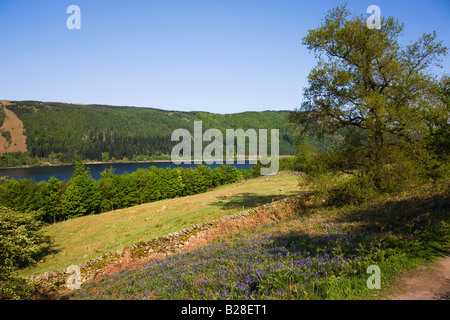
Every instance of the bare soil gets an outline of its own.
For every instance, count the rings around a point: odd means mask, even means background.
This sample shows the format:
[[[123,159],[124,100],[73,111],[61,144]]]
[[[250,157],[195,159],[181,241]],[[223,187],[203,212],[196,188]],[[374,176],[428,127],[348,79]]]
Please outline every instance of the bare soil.
[[[0,129],[4,131],[9,131],[11,135],[11,144],[4,137],[0,135],[0,154],[7,152],[27,152],[26,137],[23,133],[24,130],[22,121],[11,111],[4,107],[5,117],[3,124]]]
[[[438,259],[436,263],[431,266],[422,266],[412,271],[404,272],[394,285],[394,291],[390,298],[393,300],[450,300],[450,252],[443,257]]]

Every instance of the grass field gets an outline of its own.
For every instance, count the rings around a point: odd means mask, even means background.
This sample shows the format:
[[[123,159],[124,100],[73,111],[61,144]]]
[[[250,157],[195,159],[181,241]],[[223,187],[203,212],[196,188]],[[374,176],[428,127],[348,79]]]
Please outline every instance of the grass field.
[[[56,270],[61,270],[73,264],[77,264],[94,258],[137,242],[144,241],[197,224],[226,215],[235,213],[292,195],[300,193],[303,189],[299,185],[299,176],[287,173],[279,173],[278,175],[259,178],[222,186],[205,193],[181,198],[171,199],[140,205],[133,207],[69,220],[45,227],[45,233],[54,240],[50,252],[43,260],[35,266],[22,271],[21,275],[26,276]]]
[[[400,272],[428,263],[436,257],[445,253],[450,243],[450,200],[448,192],[443,191],[379,199],[363,205],[334,208],[313,205],[296,211],[288,218],[264,224],[191,251],[148,263],[84,284],[81,289],[72,293],[68,298],[75,299],[264,299],[381,299],[389,290],[391,283]],[[370,290],[367,285],[369,275],[366,268],[375,265],[380,269],[381,290]]]

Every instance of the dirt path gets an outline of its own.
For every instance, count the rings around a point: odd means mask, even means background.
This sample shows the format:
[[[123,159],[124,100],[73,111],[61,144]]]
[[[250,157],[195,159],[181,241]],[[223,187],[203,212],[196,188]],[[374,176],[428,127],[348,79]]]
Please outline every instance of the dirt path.
[[[396,300],[450,300],[450,254],[447,255],[437,260],[437,262],[431,266],[422,266],[413,271],[405,272],[399,279],[394,286],[394,292],[389,299]]]

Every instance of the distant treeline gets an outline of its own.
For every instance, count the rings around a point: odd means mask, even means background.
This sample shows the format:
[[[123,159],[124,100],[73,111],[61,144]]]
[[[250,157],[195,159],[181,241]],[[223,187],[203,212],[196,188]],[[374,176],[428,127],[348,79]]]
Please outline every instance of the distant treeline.
[[[172,148],[177,142],[171,141],[171,134],[175,129],[183,128],[193,132],[194,121],[202,121],[203,130],[214,128],[219,129],[224,135],[226,129],[269,129],[279,129],[280,139],[279,153],[285,155],[294,154],[296,150],[293,136],[286,121],[288,112],[282,111],[246,112],[235,114],[215,114],[204,112],[189,112],[167,111],[149,108],[119,107],[96,105],[78,105],[59,103],[48,103],[32,101],[11,101],[7,107],[16,114],[23,123],[28,152],[27,157],[34,158],[52,158],[65,163],[80,159],[102,161],[106,154],[109,159],[121,160],[125,158],[130,160],[139,156],[170,155]],[[7,163],[21,163],[12,157],[7,157],[2,160]]]
[[[223,165],[214,169],[204,165],[199,165],[195,168],[158,168],[154,166],[147,169],[141,168],[134,172],[120,175],[114,173],[113,167],[101,173],[101,179],[95,181],[91,176],[89,170],[82,162],[77,162],[72,178],[68,181],[60,181],[54,177],[50,178],[47,182],[42,181],[38,183],[30,179],[0,178],[0,205],[21,212],[36,212],[38,219],[48,223],[52,223],[82,216],[104,212],[159,200],[186,196],[204,192],[211,188],[248,178],[257,177],[260,173],[260,165],[254,165],[250,170],[237,170],[235,166]]]
[[[29,152],[11,152],[9,153],[5,153],[0,155],[0,167],[13,167],[31,165],[38,165],[39,163],[38,159],[29,157]]]

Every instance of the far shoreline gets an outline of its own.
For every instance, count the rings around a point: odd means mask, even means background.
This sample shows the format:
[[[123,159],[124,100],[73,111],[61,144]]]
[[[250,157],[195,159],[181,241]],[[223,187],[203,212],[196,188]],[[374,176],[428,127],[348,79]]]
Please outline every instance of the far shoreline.
[[[135,163],[141,163],[162,162],[173,162],[170,160],[146,160],[144,161],[107,161],[109,162],[96,161],[82,162],[86,165],[110,164],[117,164],[122,163],[126,164]],[[47,163],[49,164],[31,165],[18,166],[10,167],[0,167],[0,171],[2,169],[18,169],[33,168],[37,168],[67,166],[71,166],[74,164],[70,163],[55,164]]]
[[[165,163],[174,162],[171,160],[153,160],[133,161],[129,160],[125,161],[119,160],[117,161],[109,161],[105,162],[101,161],[92,161],[84,162],[85,165],[111,164],[117,164],[124,163],[122,164],[141,163],[151,163],[156,162]],[[0,171],[2,169],[18,169],[37,168],[65,166],[70,166],[74,165],[72,163],[68,163],[58,164],[46,163],[48,164],[30,165],[19,166],[9,167],[0,167]],[[279,158],[295,157],[294,156],[294,155],[280,155]],[[249,160],[247,156],[244,160]],[[226,159],[223,160],[224,164],[225,164]],[[235,162],[239,159],[234,159]],[[192,161],[194,161],[193,158]]]

